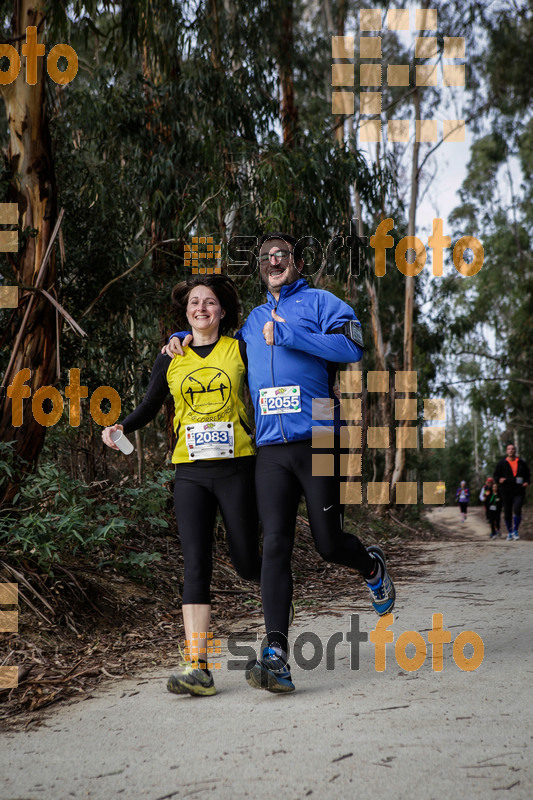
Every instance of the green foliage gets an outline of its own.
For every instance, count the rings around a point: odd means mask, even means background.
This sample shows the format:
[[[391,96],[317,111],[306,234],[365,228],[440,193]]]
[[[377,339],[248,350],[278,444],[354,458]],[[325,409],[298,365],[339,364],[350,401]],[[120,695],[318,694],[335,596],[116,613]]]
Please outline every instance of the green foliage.
[[[159,347],[173,325],[169,301],[172,286],[187,275],[182,251],[192,235],[212,235],[224,245],[231,235],[257,236],[267,227],[315,237],[324,246],[338,233],[346,235],[354,207],[354,187],[362,203],[366,235],[371,235],[384,211],[395,220],[395,240],[406,235],[406,169],[401,146],[384,149],[375,165],[364,160],[352,135],[342,148],[335,143],[331,110],[331,35],[323,6],[292,2],[294,36],[290,53],[284,49],[288,5],[281,2],[251,4],[236,0],[227,3],[143,1],[115,3],[78,0],[71,5],[49,0],[46,7],[50,41],[69,41],[79,54],[80,71],[71,85],[47,92],[59,205],[67,210],[62,227],[66,256],[64,264],[57,249],[59,301],[89,334],[83,340],[65,325],[61,338],[61,386],[70,367],[79,368],[90,395],[101,384],[113,386],[122,398],[122,417],[140,401]],[[144,521],[164,531],[167,522],[162,494],[151,476],[141,487],[126,488],[98,512],[94,496],[82,486],[135,468],[102,453],[99,433],[83,400],[81,428],[71,430],[64,421],[47,434],[46,475],[35,473],[35,490],[25,483],[10,515],[22,527],[20,510],[27,506],[27,530],[41,530],[43,559],[61,558],[59,538],[74,547],[95,537],[94,548],[115,548],[123,536],[142,529]],[[478,344],[480,325],[486,324],[489,292],[496,291],[506,312],[497,323],[510,332],[517,285],[508,295],[492,280],[496,272],[484,270],[480,294],[472,297],[459,277],[439,283],[447,292],[430,320],[415,303],[416,359],[421,391],[426,393],[446,355],[444,332],[452,331],[452,348],[465,331]],[[359,277],[349,275],[346,255],[341,257],[339,269],[322,284],[353,304],[365,330],[370,329],[366,275],[376,288],[388,370],[402,368],[405,281],[389,251],[386,279],[374,281],[370,263]],[[464,192],[457,220],[468,215],[467,229],[474,234],[484,222],[499,167],[507,156],[505,130],[498,127],[475,148],[470,174],[473,190]],[[279,69],[291,57],[299,125],[291,148],[281,142]],[[468,53],[474,46],[477,3],[439,8],[439,35],[466,35]],[[507,219],[495,217],[494,244],[499,270],[510,248],[526,247],[526,222],[504,236]],[[153,426],[143,434],[146,470],[150,477],[164,461],[169,438]],[[383,105],[391,116],[412,117],[412,98],[402,88],[383,86]],[[16,332],[10,312],[0,310],[0,368],[5,367]],[[237,280],[245,314],[261,300],[262,291],[257,274]],[[383,56],[390,63],[409,63],[410,57],[393,31],[383,33]],[[346,31],[353,30],[359,8],[332,3],[334,27],[346,12]],[[431,117],[439,94],[430,88],[423,93],[422,116]],[[521,127],[520,151],[523,165],[531,164],[530,138]],[[366,334],[365,370],[375,368],[371,333]],[[0,16],[5,40],[9,38],[10,12]],[[65,513],[61,538],[54,535],[54,521]],[[0,475],[13,468],[8,460],[0,465]],[[5,147],[8,133],[5,122],[0,135]],[[506,28],[506,42],[512,40],[513,24]],[[0,188],[7,187],[9,176],[1,175]],[[422,278],[416,283],[417,301],[421,296]],[[64,483],[64,474],[74,476],[70,485]]]
[[[478,210],[487,205],[490,207],[497,186],[496,181],[499,169],[508,155],[508,146],[504,136],[497,132],[495,132],[480,138],[473,144],[466,176],[464,183],[465,187],[461,193],[462,197],[468,198],[477,204]],[[488,215],[484,215],[487,220]]]
[[[134,488],[122,488],[121,494],[129,519],[137,521],[138,529],[147,521],[153,528],[168,529],[170,525],[163,515],[168,501],[168,488],[173,480],[173,472],[169,469],[160,471],[146,481],[141,486]]]
[[[472,63],[477,81],[473,104],[478,113],[478,137],[473,143],[467,176],[460,191],[461,203],[451,217],[451,222],[470,231],[483,242],[485,257],[483,268],[474,278],[451,277],[434,286],[433,302],[438,311],[435,316],[445,334],[446,349],[449,354],[446,373],[449,383],[444,390],[466,401],[469,411],[459,410],[459,424],[470,437],[470,462],[474,461],[472,419],[476,414],[479,466],[491,470],[506,441],[515,441],[521,454],[530,461],[533,457],[529,431],[533,414],[533,359],[531,355],[532,280],[533,256],[531,246],[533,215],[531,172],[533,145],[533,125],[531,111],[531,82],[523,79],[530,58],[533,17],[531,3],[519,2],[515,4],[498,3],[486,8],[481,17],[487,43],[483,52],[475,53]],[[466,439],[459,437],[449,452],[468,480],[468,466],[454,448],[467,446]],[[449,460],[448,443],[445,456]]]
[[[169,529],[169,521],[164,517],[168,496],[168,484],[171,474],[165,469],[140,488],[115,490],[109,495],[108,489],[104,500],[98,494],[100,487],[87,485],[69,476],[52,463],[43,463],[21,485],[11,507],[4,509],[0,518],[0,547],[11,561],[35,561],[43,571],[52,571],[54,563],[62,563],[78,553],[97,557],[101,564],[109,563],[132,574],[146,577],[149,573],[147,567],[161,557],[158,553],[126,552],[125,545],[132,537]],[[12,466],[7,459],[0,461],[0,476],[9,478]],[[2,453],[9,449],[8,445],[0,443]]]
[[[22,484],[11,508],[6,510],[0,520],[0,541],[13,557],[33,557],[42,568],[48,568],[66,552],[74,554],[80,549],[86,552],[91,552],[108,543],[116,534],[125,530],[126,522],[119,514],[117,506],[109,503],[98,507],[87,495],[87,487],[63,473],[54,464],[41,464],[31,477]]]
[[[155,564],[161,560],[161,553],[128,553],[118,564],[122,571],[129,573],[133,577],[147,581],[150,580],[151,573],[149,568],[151,564]],[[117,561],[110,562],[117,567]]]
[[[513,7],[514,14],[509,13],[510,9],[497,9],[490,23],[489,34],[489,50],[485,62],[493,101],[505,116],[513,116],[517,111],[530,109],[533,98],[533,91],[531,81],[524,78],[530,70],[530,62],[533,45],[533,11],[530,2],[519,2]]]

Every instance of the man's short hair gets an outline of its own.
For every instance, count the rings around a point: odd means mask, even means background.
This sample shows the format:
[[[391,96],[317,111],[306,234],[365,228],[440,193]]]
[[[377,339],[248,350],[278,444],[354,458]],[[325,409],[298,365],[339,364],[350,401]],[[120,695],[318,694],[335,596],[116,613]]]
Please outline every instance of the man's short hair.
[[[299,240],[291,235],[281,232],[273,232],[271,233],[265,234],[260,237],[258,245],[260,250],[262,246],[268,240],[279,239],[285,241],[293,247],[294,262],[299,261],[303,256],[303,247]]]

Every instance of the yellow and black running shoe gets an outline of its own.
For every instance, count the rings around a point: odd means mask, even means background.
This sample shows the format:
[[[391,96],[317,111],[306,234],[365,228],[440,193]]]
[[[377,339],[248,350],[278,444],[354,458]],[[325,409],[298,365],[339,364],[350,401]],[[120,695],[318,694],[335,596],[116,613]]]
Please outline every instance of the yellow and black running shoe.
[[[289,611],[289,619],[288,623],[289,627],[291,626],[294,620],[295,615],[296,611],[295,605],[293,601],[291,601],[291,605]]]
[[[210,696],[216,694],[216,690],[211,672],[206,668],[199,667],[197,662],[190,662],[184,661],[179,664],[179,668],[175,673],[171,674],[167,682],[167,687],[168,691],[176,694],[189,694],[193,696]]]

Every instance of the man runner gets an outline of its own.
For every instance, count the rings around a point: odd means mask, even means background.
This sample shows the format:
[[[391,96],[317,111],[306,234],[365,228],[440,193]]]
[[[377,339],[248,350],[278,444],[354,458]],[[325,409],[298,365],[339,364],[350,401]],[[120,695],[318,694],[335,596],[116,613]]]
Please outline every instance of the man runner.
[[[494,480],[499,483],[504,513],[504,517],[508,533],[507,540],[519,540],[518,530],[521,519],[521,511],[525,496],[525,491],[530,481],[530,473],[527,463],[521,458],[516,456],[516,446],[510,442],[506,449],[507,456],[497,463],[494,473]]]
[[[380,615],[391,612],[395,601],[395,588],[386,568],[384,554],[378,546],[364,547],[357,537],[343,531],[343,507],[340,502],[339,478],[312,475],[312,429],[322,423],[313,419],[313,399],[332,399],[334,412],[333,428],[338,435],[340,426],[339,403],[333,392],[336,364],[359,361],[363,353],[360,325],[351,307],[327,291],[310,288],[301,274],[304,265],[301,248],[294,237],[284,233],[272,233],[261,237],[259,258],[261,277],[268,290],[266,303],[252,310],[245,324],[235,336],[246,343],[248,356],[248,380],[255,411],[257,456],[256,469],[256,489],[258,509],[263,528],[262,598],[268,645],[263,651],[261,659],[251,661],[246,668],[245,677],[250,686],[276,693],[295,691],[286,654],[288,650],[288,622],[293,588],[291,561],[298,505],[303,492],[306,500],[310,527],[317,551],[326,561],[344,565],[361,572],[370,591],[374,610]]]

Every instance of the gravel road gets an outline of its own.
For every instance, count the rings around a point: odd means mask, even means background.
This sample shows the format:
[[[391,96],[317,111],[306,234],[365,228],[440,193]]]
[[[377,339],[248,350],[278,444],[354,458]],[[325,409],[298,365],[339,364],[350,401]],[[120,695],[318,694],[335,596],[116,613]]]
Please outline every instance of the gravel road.
[[[107,684],[88,699],[51,710],[42,727],[3,734],[0,755],[0,800],[139,799],[196,798],[369,798],[384,797],[405,800],[475,797],[512,800],[533,798],[533,768],[531,763],[533,666],[531,661],[533,590],[533,542],[490,541],[479,511],[461,525],[456,507],[432,510],[431,519],[450,530],[450,539],[422,545],[428,564],[418,580],[397,585],[398,599],[391,627],[395,642],[386,645],[386,667],[378,672],[374,661],[379,649],[372,641],[348,642],[345,637],[350,628],[371,634],[378,620],[368,605],[343,602],[332,613],[299,613],[291,634],[295,649],[290,659],[297,692],[282,697],[248,688],[240,669],[229,669],[225,647],[216,676],[218,694],[210,698],[176,697],[165,691],[166,674],[161,669]],[[429,637],[433,614],[442,614],[444,629],[450,631],[452,642],[443,646],[442,671],[434,671]],[[409,668],[415,645],[404,646],[406,637],[416,639],[418,661],[427,647],[426,659],[416,671]],[[478,636],[463,648],[453,642],[462,631],[472,631]],[[453,660],[472,667],[480,660],[482,640],[484,651],[483,663],[468,672]],[[409,630],[420,635],[403,637],[396,651],[398,637]],[[228,657],[242,665],[246,658]]]

